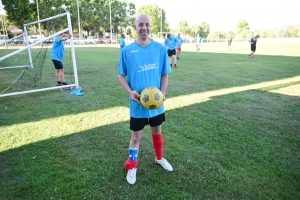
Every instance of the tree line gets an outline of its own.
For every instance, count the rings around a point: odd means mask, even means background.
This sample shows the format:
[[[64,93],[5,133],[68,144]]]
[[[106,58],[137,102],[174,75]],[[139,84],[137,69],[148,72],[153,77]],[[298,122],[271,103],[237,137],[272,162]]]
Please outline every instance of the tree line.
[[[116,33],[121,33],[125,32],[126,28],[130,26],[134,23],[134,17],[136,13],[136,9],[134,4],[130,2],[123,2],[115,0],[67,0],[69,1],[61,0],[38,0],[38,5],[36,0],[2,0],[2,3],[5,7],[6,12],[5,18],[8,25],[14,25],[22,29],[24,24],[38,20],[38,10],[39,12],[39,19],[45,19],[65,12],[64,8],[69,11],[71,15],[73,30],[79,31],[78,21],[80,21],[80,28],[85,31],[89,35],[95,35],[101,33],[110,31],[110,18],[111,20],[112,30]],[[43,23],[41,28],[43,31],[48,33],[53,31],[57,31],[66,26],[66,21],[60,21],[58,20],[54,22]],[[79,10],[79,16],[77,15]]]
[[[129,1],[125,2],[117,0],[44,0],[38,0],[38,5],[36,0],[2,0],[2,4],[5,6],[6,14],[2,20],[5,20],[8,25],[14,25],[22,29],[23,24],[35,21],[37,21],[39,12],[39,18],[43,19],[57,15],[65,12],[64,8],[70,12],[72,17],[72,24],[73,30],[79,31],[78,18],[78,10],[80,19],[80,27],[87,34],[84,36],[93,35],[101,35],[106,32],[110,32],[111,27],[113,32],[119,34],[124,33],[136,39],[136,33],[132,30],[136,14],[144,13],[149,15],[151,19],[153,37],[159,37],[158,32],[167,32],[174,33],[175,30],[171,30],[168,23],[165,10],[155,5],[142,5],[137,12],[134,4]],[[200,37],[211,39],[225,39],[230,35],[236,38],[245,38],[249,35],[254,34],[255,31],[250,29],[249,25],[246,20],[240,20],[235,31],[234,30],[226,32],[222,31],[210,33],[210,26],[208,22],[203,22],[190,26],[187,21],[180,21],[176,32],[193,37],[200,33]],[[290,26],[270,30],[258,31],[260,37],[272,38],[291,37],[300,37],[300,28]],[[66,26],[66,22],[57,20],[55,21],[41,24],[44,33],[56,32]],[[37,25],[32,31],[37,31]]]

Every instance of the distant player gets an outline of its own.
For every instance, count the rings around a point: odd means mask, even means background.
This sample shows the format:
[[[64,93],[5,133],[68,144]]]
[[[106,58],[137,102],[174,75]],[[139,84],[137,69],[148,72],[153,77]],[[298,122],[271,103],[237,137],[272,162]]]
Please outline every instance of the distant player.
[[[176,68],[178,67],[177,64],[176,49],[175,48],[177,44],[177,39],[170,34],[167,34],[167,38],[165,40],[165,45],[167,48],[168,55],[171,68],[172,66],[172,60],[174,61],[173,64],[174,62],[174,67]]]
[[[122,47],[123,49],[126,45],[125,40],[125,34],[123,34],[121,35],[120,44],[120,52],[122,51]]]
[[[255,36],[252,36],[249,41],[249,42],[251,45],[251,52],[252,53],[248,54],[249,59],[251,56],[253,60],[254,58],[254,54],[256,50],[256,46],[258,35],[255,34]]]
[[[182,41],[181,35],[179,32],[176,38],[177,40],[176,52],[177,56],[176,54],[177,60],[181,59],[179,58],[180,56],[182,43],[183,39]]]
[[[231,35],[230,34],[227,40],[228,42],[228,48],[230,51],[232,42],[233,39]]]
[[[198,54],[200,51],[200,49],[202,41],[202,37],[199,36],[199,33],[195,39],[196,45],[196,50]]]
[[[121,34],[120,45],[120,55],[122,50],[126,45],[125,40],[125,34]],[[120,58],[119,59],[117,66],[119,66]]]
[[[65,33],[61,33],[60,36],[56,37],[54,40],[52,48],[51,57],[53,63],[56,70],[56,72],[57,86],[68,85],[65,81],[64,73],[64,69],[62,61],[64,56],[64,41],[69,39],[73,35],[66,33],[68,32],[63,32]]]

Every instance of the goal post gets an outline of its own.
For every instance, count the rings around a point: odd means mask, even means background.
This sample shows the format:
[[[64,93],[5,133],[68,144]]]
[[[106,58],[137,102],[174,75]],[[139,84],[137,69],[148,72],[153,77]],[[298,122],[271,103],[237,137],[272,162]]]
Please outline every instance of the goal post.
[[[80,88],[79,86],[77,68],[74,45],[73,41],[73,37],[70,38],[70,54],[71,60],[70,73],[73,76],[74,82],[68,85],[58,86],[49,85],[43,83],[40,88],[36,87],[31,88],[24,90],[20,89],[22,84],[22,78],[25,78],[24,74],[28,73],[36,67],[35,64],[40,65],[45,65],[45,59],[52,60],[47,57],[47,50],[40,55],[41,50],[33,55],[32,52],[33,50],[38,51],[39,49],[46,48],[48,49],[47,41],[53,38],[58,36],[62,33],[67,32],[67,31],[73,34],[70,13],[66,12],[61,14],[41,20],[25,24],[24,25],[24,35],[23,33],[25,43],[25,47],[18,49],[5,55],[0,58],[0,77],[6,77],[6,75],[1,75],[1,72],[4,71],[10,75],[16,72],[18,69],[22,71],[14,78],[13,82],[5,89],[0,88],[0,97],[3,97],[36,92],[59,89],[74,87],[76,88]],[[49,36],[40,39],[34,43],[30,44],[28,38],[27,26],[48,21],[67,16],[67,28],[64,29]],[[35,74],[28,76],[28,78],[34,79],[34,85],[36,86],[38,81],[45,77],[42,71],[44,66],[40,66],[39,76],[36,71]],[[55,72],[48,72],[47,76],[51,76],[56,81]],[[27,54],[27,62],[24,57],[23,59],[19,59],[20,54]],[[36,58],[33,58],[33,56],[40,56],[42,60],[40,62],[36,62]],[[15,86],[17,91],[12,91],[12,85],[19,85]],[[5,84],[1,79],[0,83],[0,87],[6,84],[4,79]],[[21,60],[25,63],[18,62],[17,65],[12,65],[15,63]],[[13,41],[9,40],[8,39],[7,44],[9,44]],[[53,63],[50,69],[54,69]],[[10,65],[6,66],[7,62]],[[12,73],[8,70],[14,71]]]

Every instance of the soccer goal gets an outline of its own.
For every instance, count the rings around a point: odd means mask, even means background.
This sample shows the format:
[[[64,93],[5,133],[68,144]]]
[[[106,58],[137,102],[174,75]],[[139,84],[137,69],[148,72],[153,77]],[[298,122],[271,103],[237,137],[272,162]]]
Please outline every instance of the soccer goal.
[[[72,36],[65,46],[65,53],[63,61],[66,82],[70,85],[56,86],[56,71],[50,57],[53,39],[64,32],[68,32],[72,33],[71,19],[69,11],[59,15],[33,22],[24,24],[24,33],[18,36],[1,43],[0,48],[0,97],[10,96],[29,93],[60,89],[73,88],[80,89],[78,79],[75,51],[73,43],[73,38]],[[40,34],[40,38],[38,35],[32,36],[38,24],[44,27],[50,27],[51,31],[45,36]],[[59,32],[54,32],[55,24],[58,25],[66,24],[60,30]],[[21,42],[17,44],[15,41]]]
[[[166,35],[170,33],[171,34],[170,32],[169,32],[158,32],[157,36],[158,34],[158,38],[165,38],[168,36]]]
[[[158,38],[154,38],[154,40],[162,44],[164,44],[166,37],[167,39],[167,34],[171,33],[169,32],[158,32],[157,37]]]

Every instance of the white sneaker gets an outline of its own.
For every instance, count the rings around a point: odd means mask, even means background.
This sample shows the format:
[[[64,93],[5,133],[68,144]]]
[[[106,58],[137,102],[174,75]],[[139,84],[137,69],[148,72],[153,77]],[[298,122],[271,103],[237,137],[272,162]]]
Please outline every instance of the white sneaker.
[[[136,176],[137,168],[133,168],[133,169],[128,170],[127,174],[126,179],[129,184],[134,184],[136,181]]]
[[[155,157],[155,162],[159,164],[165,169],[168,171],[173,171],[173,168],[167,160],[163,158],[161,160],[157,160]]]

